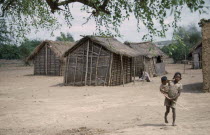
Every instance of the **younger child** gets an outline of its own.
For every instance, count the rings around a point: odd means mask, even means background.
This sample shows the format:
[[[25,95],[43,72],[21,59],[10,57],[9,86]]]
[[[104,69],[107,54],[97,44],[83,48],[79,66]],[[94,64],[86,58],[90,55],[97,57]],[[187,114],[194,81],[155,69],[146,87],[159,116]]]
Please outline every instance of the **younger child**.
[[[182,89],[182,85],[179,81],[183,78],[181,78],[181,73],[177,72],[174,75],[173,80],[170,82],[165,76],[161,78],[162,83],[160,87],[160,91],[163,93],[166,98],[165,99],[164,105],[166,106],[166,110],[164,118],[165,119],[165,123],[168,123],[167,116],[170,111],[170,108],[172,108],[173,117],[173,121],[172,125],[175,126],[176,112],[176,104],[177,100],[180,95]],[[168,82],[168,86],[167,84]]]

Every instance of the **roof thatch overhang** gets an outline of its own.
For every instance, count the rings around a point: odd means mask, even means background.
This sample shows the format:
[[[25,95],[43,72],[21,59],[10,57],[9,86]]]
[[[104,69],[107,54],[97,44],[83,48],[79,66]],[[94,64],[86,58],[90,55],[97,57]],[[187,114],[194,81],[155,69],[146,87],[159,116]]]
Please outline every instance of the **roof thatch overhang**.
[[[75,43],[73,42],[56,41],[55,41],[46,40],[44,41],[34,49],[34,50],[28,57],[26,60],[27,61],[33,60],[34,58],[42,48],[46,45],[54,52],[57,57],[59,57],[60,60],[63,60],[63,57],[62,57],[65,51],[74,46]]]
[[[126,45],[122,43],[116,39],[112,37],[106,37],[90,36],[86,36],[80,40],[71,48],[64,53],[64,57],[65,57],[74,50],[78,47],[84,43],[89,40],[97,44],[102,46],[106,49],[116,54],[118,54],[124,56],[131,57],[135,57],[139,55],[139,53],[133,49]]]
[[[138,51],[139,55],[140,56],[144,56],[149,58],[161,56],[163,57],[167,57],[167,55],[162,52],[154,43],[150,42],[135,42],[137,43],[133,42],[126,42],[123,44],[125,44],[130,47],[137,51]]]

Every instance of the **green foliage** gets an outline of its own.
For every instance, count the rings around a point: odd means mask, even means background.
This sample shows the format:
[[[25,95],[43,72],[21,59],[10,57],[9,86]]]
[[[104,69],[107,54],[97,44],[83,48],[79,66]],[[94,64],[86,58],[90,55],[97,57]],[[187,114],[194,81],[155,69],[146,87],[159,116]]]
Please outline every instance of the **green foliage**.
[[[175,36],[176,34],[176,37],[174,36],[175,39],[177,36],[181,38],[185,45],[189,47],[190,48],[192,47],[201,40],[201,33],[194,24],[192,24],[187,27],[179,27],[174,33]]]
[[[18,47],[14,45],[1,45],[0,48],[0,59],[19,59],[20,57],[20,55]]]
[[[0,19],[0,46],[10,42],[10,39],[8,38],[10,35],[10,34],[7,29],[7,25],[6,24],[5,19]]]
[[[61,31],[60,36],[56,37],[56,41],[67,41],[74,42],[74,40],[73,36],[69,33],[66,34],[62,32]]]
[[[165,31],[167,31],[169,27],[177,27],[177,21],[179,21],[182,11],[183,7],[187,7],[193,12],[198,11],[201,13],[205,12],[205,4],[204,0],[64,0],[66,1],[60,0],[5,0],[1,1],[0,0],[2,15],[8,18],[9,25],[11,30],[16,29],[16,32],[18,32],[18,36],[24,36],[24,33],[29,32],[32,26],[36,28],[43,28],[54,31],[59,25],[53,13],[65,16],[65,19],[69,27],[71,27],[71,23],[74,18],[70,9],[71,5],[76,2],[83,4],[80,12],[85,12],[89,14],[89,17],[85,17],[86,19],[86,24],[90,19],[94,19],[96,23],[96,34],[111,36],[120,36],[119,28],[125,20],[133,19],[133,14],[137,22],[137,28],[139,32],[142,26],[148,28],[148,34],[143,37],[146,39],[151,38],[153,35],[163,37],[165,36]],[[165,24],[164,19],[169,16],[173,16],[173,22],[169,24]],[[158,22],[159,26],[154,25]],[[160,25],[161,27],[158,29]]]
[[[174,41],[173,43],[167,46],[164,46],[162,49],[162,51],[174,59],[175,62],[180,61],[186,59],[188,54],[189,54],[191,48],[197,44],[201,39],[201,33],[197,28],[195,25],[191,25],[188,27],[179,27],[174,33],[173,39]]]
[[[55,30],[58,26],[58,24],[53,14],[52,15],[45,0],[2,0],[4,1],[0,1],[0,6],[1,8],[0,13],[3,17],[7,19],[8,25],[8,27],[11,31],[17,37],[24,37],[25,34],[30,32],[32,27],[36,28],[36,29],[40,28],[44,28],[50,30]]]
[[[0,46],[0,59],[21,59],[25,61],[28,56],[29,56],[36,46],[40,44],[42,42],[38,40],[32,40],[26,39],[19,47],[15,45],[9,45],[5,44]]]
[[[177,62],[181,60],[184,60],[185,58],[186,50],[189,50],[187,49],[186,48],[186,47],[179,43],[175,44],[171,44],[167,46],[164,46],[161,50],[172,58],[173,58],[175,62]]]
[[[37,46],[42,42],[39,40],[31,40],[27,39],[23,42],[22,43],[19,47],[20,55],[20,57],[21,59],[26,60],[26,59],[31,53],[35,48]]]

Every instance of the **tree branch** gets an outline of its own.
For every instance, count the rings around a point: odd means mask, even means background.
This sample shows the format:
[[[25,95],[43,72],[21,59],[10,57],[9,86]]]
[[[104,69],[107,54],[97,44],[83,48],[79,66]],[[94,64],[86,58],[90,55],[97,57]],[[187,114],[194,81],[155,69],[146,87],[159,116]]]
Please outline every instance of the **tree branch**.
[[[95,13],[97,13],[101,11],[102,12],[106,13],[107,14],[111,14],[110,11],[108,11],[105,9],[107,5],[110,0],[104,0],[103,4],[101,6],[97,6],[97,4],[92,2],[91,0],[67,0],[57,3],[58,8],[60,6],[61,6],[76,2],[78,2],[88,6],[91,7],[97,11],[92,12]]]
[[[110,0],[104,0],[103,4],[100,6],[101,8],[105,9],[107,5]]]
[[[55,10],[61,10],[58,6],[58,4],[59,0],[54,0],[56,1],[50,0],[46,0],[47,3],[50,7],[52,14],[53,12],[54,14]]]

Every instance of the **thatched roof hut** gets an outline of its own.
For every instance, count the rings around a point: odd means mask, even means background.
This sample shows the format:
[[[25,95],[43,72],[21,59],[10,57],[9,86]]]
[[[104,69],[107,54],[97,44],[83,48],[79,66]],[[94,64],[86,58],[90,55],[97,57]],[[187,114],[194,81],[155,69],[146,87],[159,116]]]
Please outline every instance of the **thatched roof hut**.
[[[138,56],[138,52],[120,42],[116,39],[111,37],[86,36],[79,41],[74,47],[65,52],[64,57],[67,57],[67,62],[64,79],[64,85],[94,85],[96,86],[101,85],[111,86],[124,84],[132,81],[132,57]]]
[[[63,75],[64,65],[65,67],[65,61],[63,57],[62,56],[66,50],[67,50],[73,46],[74,44],[75,43],[71,42],[53,41],[45,40],[47,41],[43,41],[40,45],[38,45],[27,59],[27,61],[33,60],[34,64],[34,75],[54,75],[58,76]]]
[[[192,68],[194,69],[198,69],[202,68],[202,41],[200,41],[189,51],[191,52],[187,55],[191,58],[192,58]]]
[[[129,46],[135,50],[138,51],[139,54],[138,57],[135,58],[135,74],[141,76],[142,72],[143,71],[144,71],[148,72],[151,77],[153,76],[165,74],[165,65],[163,62],[162,58],[166,56],[156,45],[151,42],[142,42],[138,43],[126,42],[124,43]]]

